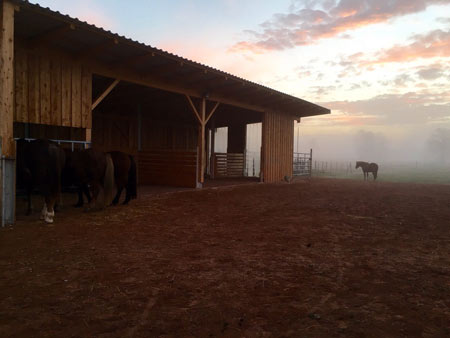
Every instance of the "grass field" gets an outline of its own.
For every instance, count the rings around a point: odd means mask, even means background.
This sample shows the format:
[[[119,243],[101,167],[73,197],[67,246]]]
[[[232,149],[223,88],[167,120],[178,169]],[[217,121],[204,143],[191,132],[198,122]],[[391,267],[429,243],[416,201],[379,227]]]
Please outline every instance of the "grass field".
[[[450,165],[445,166],[418,164],[380,164],[378,175],[378,180],[388,182],[420,183],[441,184],[450,184]],[[348,170],[341,170],[332,168],[326,171],[322,170],[313,170],[313,176],[318,177],[326,177],[352,179],[362,179],[363,175],[362,170],[352,168],[351,172]],[[370,179],[372,179],[372,174],[370,174]]]

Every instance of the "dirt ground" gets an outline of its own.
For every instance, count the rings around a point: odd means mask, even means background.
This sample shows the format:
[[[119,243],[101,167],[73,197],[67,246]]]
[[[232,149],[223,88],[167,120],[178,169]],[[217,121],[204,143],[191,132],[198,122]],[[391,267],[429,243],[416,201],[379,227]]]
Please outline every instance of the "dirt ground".
[[[422,185],[328,179],[305,179],[292,183],[243,185],[172,192],[153,192],[143,189],[140,199],[127,206],[110,207],[105,210],[87,213],[67,207],[57,214],[55,226],[49,227],[38,220],[38,213],[28,217],[20,216],[16,226],[0,230],[0,337],[450,337],[450,185]]]

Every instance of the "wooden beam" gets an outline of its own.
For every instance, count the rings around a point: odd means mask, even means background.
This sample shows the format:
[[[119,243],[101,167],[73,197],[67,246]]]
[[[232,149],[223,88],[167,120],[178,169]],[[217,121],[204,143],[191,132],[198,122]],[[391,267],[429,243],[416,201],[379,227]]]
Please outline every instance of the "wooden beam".
[[[119,79],[115,79],[107,89],[96,99],[92,105],[91,109],[94,110],[109,93],[115,88],[120,81]]]
[[[208,115],[206,119],[205,124],[208,123],[208,122],[220,104],[220,102],[216,102],[215,106],[213,108]]]
[[[105,41],[94,46],[85,49],[81,51],[76,54],[75,59],[79,60],[80,59],[84,59],[84,58],[93,56],[113,46],[118,44],[118,40],[115,38],[111,39],[108,39]]]
[[[193,79],[191,78],[187,79],[190,81],[186,81],[183,83],[187,86],[196,86],[197,88],[201,88],[206,91],[211,92],[211,90],[212,90],[210,86],[207,86],[207,84],[215,83],[218,79],[222,79],[224,77],[222,76],[212,76],[214,77],[210,78],[199,80],[199,76]],[[204,74],[205,73],[197,71],[196,73],[200,74],[203,78]]]
[[[200,124],[204,123],[200,115],[191,98],[189,95],[185,94],[185,96],[187,99],[189,103],[192,110],[196,116]]]
[[[166,74],[174,71],[183,65],[182,63],[178,62],[169,61],[169,63],[164,63],[166,64],[152,66],[150,69],[145,71],[145,75],[146,74],[153,76],[162,76],[164,77],[168,75]]]
[[[134,65],[143,62],[149,58],[155,56],[155,52],[145,52],[145,53],[129,57],[118,61],[113,63],[111,67],[113,68],[116,67],[125,67]]]
[[[182,84],[173,82],[155,75],[149,74],[143,74],[125,67],[119,67],[113,68],[105,66],[104,64],[95,60],[90,60],[89,65],[90,69],[96,74],[107,77],[120,79],[121,80],[155,88],[193,97],[201,98],[204,94],[204,90],[187,86]],[[279,110],[262,106],[259,104],[243,102],[234,98],[230,98],[211,90],[209,100],[222,102],[221,103],[259,112],[265,112],[270,111],[275,112],[279,112]],[[325,114],[329,113],[329,110],[315,105],[311,103],[310,105],[318,108],[321,114]],[[286,113],[297,114],[299,112],[294,110]],[[306,108],[303,116],[307,116],[307,112],[310,108]],[[314,115],[317,115],[316,111],[314,108]]]
[[[15,158],[15,146],[13,138],[14,99],[14,16],[14,5],[8,1],[2,1],[0,4],[0,88],[0,130],[1,154],[8,158]]]
[[[206,107],[206,99],[202,97],[201,104],[201,112],[200,110],[202,123],[200,123],[199,130],[200,131],[199,135],[200,161],[200,175],[199,180],[202,185],[204,183],[205,159],[205,129],[206,121],[205,123]]]
[[[63,25],[58,27],[47,31],[31,38],[28,41],[30,48],[34,48],[43,43],[46,43],[56,39],[60,38],[69,31],[76,29],[74,24],[65,24]]]

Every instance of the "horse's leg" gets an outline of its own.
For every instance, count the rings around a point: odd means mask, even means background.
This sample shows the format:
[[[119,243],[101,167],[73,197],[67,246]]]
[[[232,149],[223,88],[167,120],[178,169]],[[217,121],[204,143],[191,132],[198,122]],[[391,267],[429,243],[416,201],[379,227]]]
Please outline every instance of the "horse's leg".
[[[87,184],[83,185],[83,188],[82,188],[85,195],[89,204],[91,201],[91,196],[88,185]]]
[[[27,209],[26,214],[27,216],[32,214],[33,208],[32,203],[31,188],[27,188],[26,190],[27,196]]]
[[[78,200],[74,207],[78,208],[83,206],[83,185],[79,185],[77,191],[78,196]]]
[[[123,187],[117,187],[117,192],[115,197],[112,203],[112,205],[117,205],[120,199],[121,194],[123,190]],[[128,198],[128,194],[127,192],[127,196]]]
[[[125,201],[121,204],[126,205],[127,205],[131,199],[131,195],[130,192],[128,188],[126,188],[126,196]]]
[[[44,219],[46,223],[51,224],[53,223],[54,219],[55,211],[54,213],[54,208],[57,198],[57,194],[52,194],[54,195],[49,195],[45,197],[45,204],[46,202],[45,208],[46,210]]]
[[[100,186],[98,182],[92,182],[91,186],[92,194],[92,198],[89,204],[88,210],[93,209],[91,208],[95,207],[98,195],[100,191]]]

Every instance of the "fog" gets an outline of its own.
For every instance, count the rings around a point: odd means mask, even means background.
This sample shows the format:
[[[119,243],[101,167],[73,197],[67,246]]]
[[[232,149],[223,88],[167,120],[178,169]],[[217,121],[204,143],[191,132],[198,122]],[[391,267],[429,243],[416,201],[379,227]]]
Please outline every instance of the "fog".
[[[388,162],[392,163],[399,162],[424,163],[450,165],[450,128],[438,127],[423,127],[409,130],[403,129],[389,129],[378,131],[367,130],[363,127],[352,130],[344,130],[337,132],[338,128],[333,128],[324,129],[296,123],[294,129],[294,152],[308,152],[312,149],[314,159],[324,161],[354,161],[359,160],[371,162]],[[261,123],[247,125],[247,151],[251,157],[256,159],[259,164],[259,153],[261,145]],[[227,144],[227,128],[218,128],[216,134],[215,152],[226,152]]]
[[[450,164],[450,129],[437,127],[428,129],[420,128],[416,131],[411,131],[404,133],[398,133],[390,131],[373,131],[360,128],[349,131],[344,130],[340,132],[305,128],[301,124],[295,126],[294,145],[294,152],[307,152],[312,149],[314,158],[327,161],[352,161],[359,160],[371,162],[422,162]]]

